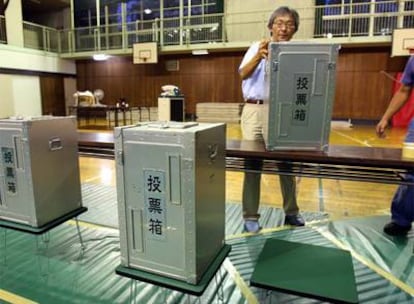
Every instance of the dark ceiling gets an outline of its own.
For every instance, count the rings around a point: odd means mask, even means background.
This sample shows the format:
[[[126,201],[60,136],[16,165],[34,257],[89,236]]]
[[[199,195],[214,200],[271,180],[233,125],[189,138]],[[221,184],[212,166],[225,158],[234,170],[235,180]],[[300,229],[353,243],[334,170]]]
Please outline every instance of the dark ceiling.
[[[59,11],[65,8],[70,7],[70,0],[22,0],[22,6],[23,14],[26,15],[38,14],[49,13]]]

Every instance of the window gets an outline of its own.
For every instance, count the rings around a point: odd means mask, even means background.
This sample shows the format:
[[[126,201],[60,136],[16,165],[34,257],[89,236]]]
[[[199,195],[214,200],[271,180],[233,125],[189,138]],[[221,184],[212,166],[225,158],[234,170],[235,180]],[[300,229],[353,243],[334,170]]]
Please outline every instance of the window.
[[[386,35],[392,34],[393,29],[398,27],[398,20],[397,13],[399,13],[399,1],[393,0],[375,0],[374,2],[370,0],[315,0],[317,6],[316,10],[315,37],[326,37],[328,34],[334,37],[347,36],[363,36]],[[413,18],[411,14],[410,16],[403,16],[403,27],[413,27]],[[403,11],[413,11],[414,1],[405,1]]]
[[[164,44],[176,44],[191,40],[192,43],[198,42],[207,42],[221,39],[221,23],[222,18],[214,14],[222,14],[224,6],[223,0],[182,0],[183,4],[180,8],[180,0],[163,0],[164,7],[160,7],[160,0],[126,0],[122,1],[100,0],[101,6],[99,10],[100,17],[99,22],[100,27],[94,30],[90,35],[94,34],[98,31],[100,35],[113,35],[106,40],[116,40],[114,35],[118,35],[118,41],[122,40],[122,33],[127,36],[127,44],[130,48],[133,43],[157,41],[158,30],[163,29],[162,38]],[[96,4],[88,1],[85,0],[81,1],[75,1],[75,16],[76,28],[83,27],[95,27],[98,25],[96,15]],[[101,46],[108,44],[105,39],[99,42]]]

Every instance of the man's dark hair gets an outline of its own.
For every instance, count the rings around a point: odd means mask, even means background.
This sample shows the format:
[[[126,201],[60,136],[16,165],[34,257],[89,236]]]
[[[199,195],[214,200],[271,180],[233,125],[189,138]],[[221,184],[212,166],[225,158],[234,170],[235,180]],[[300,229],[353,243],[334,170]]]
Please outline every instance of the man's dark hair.
[[[268,28],[271,29],[273,25],[275,19],[280,16],[289,15],[293,18],[295,25],[295,31],[296,33],[299,27],[299,16],[298,12],[294,9],[290,8],[286,6],[282,6],[278,8],[271,14],[271,15],[268,22]]]

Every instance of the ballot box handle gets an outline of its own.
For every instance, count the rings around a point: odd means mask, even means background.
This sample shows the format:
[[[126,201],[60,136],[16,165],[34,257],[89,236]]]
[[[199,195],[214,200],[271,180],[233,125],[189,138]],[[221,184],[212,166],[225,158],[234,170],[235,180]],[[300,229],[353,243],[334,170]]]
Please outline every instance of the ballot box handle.
[[[54,151],[61,150],[63,148],[61,139],[59,137],[55,137],[50,139],[49,140],[49,149],[50,151]]]
[[[169,175],[169,199],[170,203],[177,205],[181,205],[181,156],[178,154],[170,154],[168,155]]]
[[[21,136],[13,136],[13,141],[15,149],[16,163],[16,168],[20,169],[24,169],[24,157],[22,140]]]

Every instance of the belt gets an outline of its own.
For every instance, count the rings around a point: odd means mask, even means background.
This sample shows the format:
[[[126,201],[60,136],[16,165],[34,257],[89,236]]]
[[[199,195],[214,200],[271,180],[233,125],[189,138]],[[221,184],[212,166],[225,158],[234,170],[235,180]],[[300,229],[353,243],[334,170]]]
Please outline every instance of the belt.
[[[249,99],[244,102],[251,104],[256,104],[260,105],[264,103],[263,100],[259,99],[253,100],[255,99]]]

